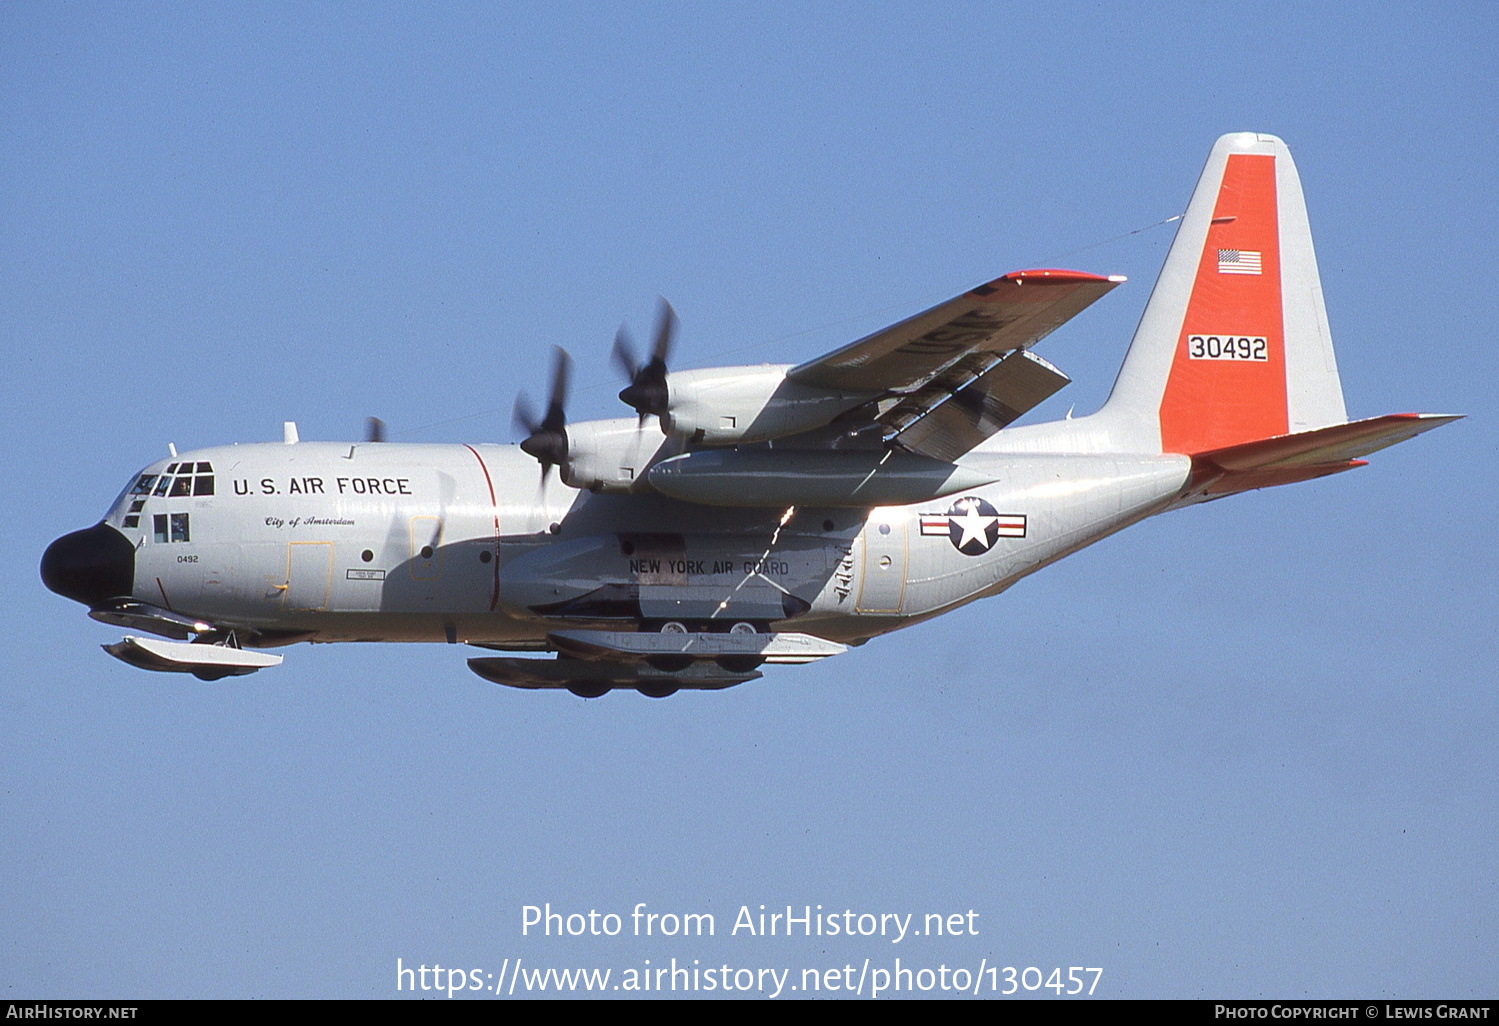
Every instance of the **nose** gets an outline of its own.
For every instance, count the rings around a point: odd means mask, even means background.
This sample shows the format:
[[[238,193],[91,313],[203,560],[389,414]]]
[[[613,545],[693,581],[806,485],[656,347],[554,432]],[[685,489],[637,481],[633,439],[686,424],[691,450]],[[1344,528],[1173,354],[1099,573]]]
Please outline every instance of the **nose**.
[[[94,608],[109,598],[131,595],[133,589],[134,567],[134,547],[121,532],[102,522],[94,526],[64,535],[49,545],[42,558],[40,569],[43,584],[56,593]]]

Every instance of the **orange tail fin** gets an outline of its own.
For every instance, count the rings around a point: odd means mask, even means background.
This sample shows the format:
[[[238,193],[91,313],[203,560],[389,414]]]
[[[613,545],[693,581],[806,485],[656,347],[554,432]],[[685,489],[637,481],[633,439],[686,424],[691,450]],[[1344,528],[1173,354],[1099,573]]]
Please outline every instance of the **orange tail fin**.
[[[1285,144],[1274,136],[1240,133],[1221,137],[1211,152],[1105,410],[1141,448],[1187,455],[1347,422],[1299,178]]]

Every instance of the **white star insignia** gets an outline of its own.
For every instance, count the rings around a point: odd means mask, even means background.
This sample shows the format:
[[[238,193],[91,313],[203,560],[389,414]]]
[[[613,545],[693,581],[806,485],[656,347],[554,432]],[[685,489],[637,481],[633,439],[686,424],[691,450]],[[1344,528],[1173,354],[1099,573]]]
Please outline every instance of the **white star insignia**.
[[[987,534],[988,529],[997,522],[998,516],[984,516],[979,513],[977,503],[969,503],[963,516],[950,518],[952,523],[960,527],[962,532],[961,537],[956,546],[960,549],[975,541],[987,550],[990,544]]]

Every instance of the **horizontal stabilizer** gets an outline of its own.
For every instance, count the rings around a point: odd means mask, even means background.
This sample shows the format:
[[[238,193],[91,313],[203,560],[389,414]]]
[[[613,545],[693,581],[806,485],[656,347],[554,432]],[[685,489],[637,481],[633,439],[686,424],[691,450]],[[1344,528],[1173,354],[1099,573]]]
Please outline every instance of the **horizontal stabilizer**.
[[[1448,415],[1407,413],[1389,415],[1207,451],[1193,456],[1194,460],[1210,461],[1227,471],[1235,471],[1332,463],[1357,459],[1458,419],[1461,415]]]
[[[1249,442],[1193,454],[1192,483],[1186,503],[1271,486],[1322,477],[1364,465],[1360,458],[1461,418],[1457,415],[1407,413],[1388,415],[1314,430]]]

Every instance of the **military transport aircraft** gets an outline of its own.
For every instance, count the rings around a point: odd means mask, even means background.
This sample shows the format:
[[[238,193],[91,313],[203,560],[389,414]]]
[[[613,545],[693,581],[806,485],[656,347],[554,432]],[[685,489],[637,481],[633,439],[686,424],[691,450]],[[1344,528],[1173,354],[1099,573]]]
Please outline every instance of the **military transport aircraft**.
[[[528,437],[518,446],[384,443],[377,421],[363,443],[302,443],[288,422],[283,443],[233,445],[171,455],[136,474],[99,524],[53,541],[40,563],[46,586],[89,607],[91,618],[158,637],[127,636],[105,650],[136,667],[218,679],[280,664],[268,649],[298,642],[447,641],[510,654],[468,659],[484,679],[521,688],[564,688],[588,698],[622,687],[660,698],[679,689],[717,689],[758,678],[762,664],[810,662],[1007,589],[1024,576],[1148,516],[1195,503],[1361,467],[1364,456],[1457,418],[1406,413],[1348,422],[1299,179],[1286,145],[1273,135],[1227,134],[1214,145],[1106,405],[1090,416],[1014,428],[1007,426],[1070,381],[1030,348],[1123,280],[1058,269],[1011,272],[807,363],[667,371],[674,318],[665,304],[650,358],[638,357],[622,333],[613,354],[631,380],[620,396],[635,416],[569,425],[564,411],[569,359],[557,351],[549,406],[542,418],[516,405]]]

